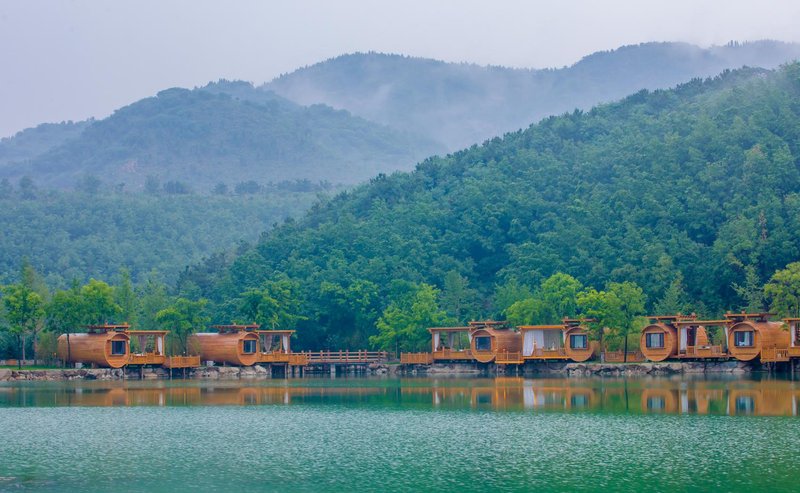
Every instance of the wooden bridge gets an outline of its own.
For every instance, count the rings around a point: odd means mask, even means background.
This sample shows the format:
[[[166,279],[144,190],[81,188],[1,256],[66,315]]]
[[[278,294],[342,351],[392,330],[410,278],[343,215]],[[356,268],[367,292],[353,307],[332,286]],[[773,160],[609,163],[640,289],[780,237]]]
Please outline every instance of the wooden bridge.
[[[372,351],[360,350],[356,351],[342,350],[336,351],[311,351],[299,353],[307,357],[307,365],[314,365],[343,364],[359,364],[363,365],[368,364],[384,362],[388,360],[388,353],[383,351]]]

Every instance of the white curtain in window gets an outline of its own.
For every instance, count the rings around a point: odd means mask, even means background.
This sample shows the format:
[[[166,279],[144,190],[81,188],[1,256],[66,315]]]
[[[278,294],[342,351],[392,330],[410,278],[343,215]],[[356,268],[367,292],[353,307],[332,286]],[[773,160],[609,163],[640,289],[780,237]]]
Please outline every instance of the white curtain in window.
[[[163,355],[163,336],[159,336],[158,338],[157,336],[157,354],[161,355],[162,353]]]
[[[680,350],[684,350],[685,351],[687,347],[687,334],[688,330],[686,327],[682,327],[678,330],[680,330]]]
[[[473,333],[472,332],[468,332],[468,338],[471,346],[472,343],[473,335]]]
[[[542,331],[544,340],[542,345],[547,349],[556,349],[561,347],[561,338],[558,330],[546,330]]]
[[[288,352],[289,344],[289,337],[291,337],[287,334],[282,336],[282,349],[286,352]]]
[[[797,336],[797,332],[798,326],[799,324],[795,322],[790,325],[790,347],[795,347],[795,341]]]
[[[531,331],[534,335],[534,342],[535,348],[540,349],[546,348],[545,347],[544,331],[540,330],[533,330],[535,331]]]
[[[440,333],[438,332],[433,332],[433,350],[436,351],[439,349],[440,339]]]
[[[562,330],[562,343],[565,347],[566,346],[567,334],[567,332]]]
[[[450,331],[447,335],[447,340],[448,348],[453,349],[455,345],[455,336],[458,334]]]
[[[532,356],[534,349],[534,338],[533,331],[524,331],[523,348],[523,356]]]

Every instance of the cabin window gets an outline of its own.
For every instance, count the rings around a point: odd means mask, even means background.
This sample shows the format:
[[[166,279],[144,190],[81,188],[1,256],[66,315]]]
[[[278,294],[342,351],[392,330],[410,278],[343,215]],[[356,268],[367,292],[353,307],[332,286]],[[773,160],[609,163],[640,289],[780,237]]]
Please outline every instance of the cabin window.
[[[111,341],[111,355],[115,356],[122,355],[126,355],[126,343],[123,339],[122,341]]]
[[[659,332],[657,333],[650,333],[646,334],[646,347],[648,348],[657,349],[664,348],[664,332]]]
[[[664,410],[666,406],[666,402],[664,398],[660,396],[652,396],[647,398],[646,404],[648,410]]]
[[[584,407],[588,406],[588,396],[584,394],[577,394],[571,396],[570,401],[571,407]]]
[[[748,414],[753,414],[755,406],[753,398],[748,396],[740,396],[735,399],[735,408],[737,413]]]
[[[243,343],[243,348],[242,350],[243,354],[254,354],[256,351],[256,341],[254,340],[244,340]]]
[[[734,333],[734,345],[737,347],[752,347],[754,344],[754,331],[738,331]]]
[[[475,347],[476,351],[491,351],[491,338],[487,336],[480,337],[475,337]]]
[[[573,349],[587,349],[588,339],[587,335],[583,334],[578,334],[574,335],[570,335],[570,347]]]

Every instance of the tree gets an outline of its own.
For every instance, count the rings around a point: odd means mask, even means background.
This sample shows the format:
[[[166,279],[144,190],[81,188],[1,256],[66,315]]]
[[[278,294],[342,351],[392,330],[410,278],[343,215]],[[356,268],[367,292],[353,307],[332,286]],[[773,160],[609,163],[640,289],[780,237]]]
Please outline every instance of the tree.
[[[442,305],[449,315],[453,317],[458,323],[464,323],[466,314],[473,304],[477,294],[475,290],[470,288],[468,279],[454,270],[450,270],[445,276],[441,295]]]
[[[161,310],[155,315],[155,320],[162,329],[170,331],[172,349],[170,353],[188,355],[192,350],[188,343],[189,336],[200,328],[204,327],[209,324],[211,320],[207,313],[207,300],[203,299],[196,301],[191,301],[184,298],[178,298],[167,307]]]
[[[495,310],[500,314],[504,313],[510,306],[519,301],[531,298],[533,295],[533,291],[529,286],[519,283],[516,278],[512,278],[501,285],[496,285],[493,299]]]
[[[160,190],[160,182],[158,178],[152,175],[148,175],[145,180],[144,188],[146,193],[153,195],[157,195]]]
[[[771,309],[782,316],[787,317],[800,317],[800,262],[794,262],[787,265],[785,269],[776,271],[764,287],[764,293],[767,298],[771,299]]]
[[[130,272],[125,268],[121,268],[119,274],[120,278],[119,282],[114,288],[114,301],[120,308],[120,316],[122,320],[131,325],[136,326],[138,305],[138,301],[131,280]]]
[[[637,328],[636,322],[638,317],[644,314],[644,308],[646,299],[641,288],[634,283],[627,281],[622,283],[609,283],[604,291],[598,291],[592,288],[578,294],[577,299],[578,306],[585,317],[595,319],[590,325],[596,333],[602,347],[602,338],[608,328],[613,336],[623,339],[624,361],[627,362],[628,335]]]
[[[250,323],[255,322],[273,329],[294,327],[297,322],[307,318],[300,314],[300,303],[297,295],[298,283],[287,279],[283,279],[275,281],[266,281],[261,289],[254,288],[241,293],[237,312],[244,317],[244,322]]]
[[[39,294],[23,284],[19,283],[7,286],[2,289],[5,312],[9,332],[16,338],[18,343],[19,367],[26,358],[25,350],[26,338],[29,333],[33,333],[41,322],[44,315],[44,301]]]
[[[56,291],[51,300],[45,308],[46,320],[46,329],[56,334],[66,334],[67,352],[66,362],[71,360],[71,353],[70,334],[76,331],[77,327],[85,323],[85,317],[86,311],[80,288],[76,280],[70,289]]]
[[[681,272],[677,272],[673,280],[665,291],[663,296],[654,306],[655,315],[685,314],[691,310],[691,305],[688,300],[683,284],[683,276]]]
[[[18,187],[20,194],[21,198],[27,200],[32,200],[36,198],[37,188],[32,179],[32,178],[26,175],[19,180]]]
[[[101,324],[110,322],[121,313],[122,309],[114,300],[114,289],[105,282],[92,279],[88,283],[81,288],[81,295],[84,305],[84,311],[85,315],[84,319],[87,324]]]
[[[745,277],[745,281],[742,285],[735,283],[731,286],[743,302],[741,309],[751,313],[756,313],[764,311],[765,301],[765,291],[754,265],[750,264],[744,267]]]
[[[405,350],[417,351],[425,348],[428,343],[428,333],[426,329],[430,327],[440,326],[453,322],[438,305],[439,290],[430,285],[422,283],[400,298],[393,301],[384,311],[377,323],[378,334],[370,338],[370,343],[379,349],[388,350],[394,349],[396,353]]]
[[[582,284],[572,276],[562,273],[557,273],[544,280],[531,297],[516,302],[505,310],[506,319],[514,325],[539,324],[557,324],[565,317],[574,317],[577,312],[577,295],[583,288]]]

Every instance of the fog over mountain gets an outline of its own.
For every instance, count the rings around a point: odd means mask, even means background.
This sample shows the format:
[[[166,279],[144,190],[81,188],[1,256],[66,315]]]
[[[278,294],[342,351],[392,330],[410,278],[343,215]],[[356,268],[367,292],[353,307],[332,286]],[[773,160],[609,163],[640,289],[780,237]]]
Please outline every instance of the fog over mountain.
[[[745,66],[772,68],[800,57],[800,44],[771,41],[736,43],[704,49],[687,43],[647,43],[591,54],[571,66],[558,69],[532,70],[450,63],[427,59],[376,53],[357,53],[340,56],[281,76],[263,87],[301,104],[322,103],[347,110],[356,115],[400,129],[422,132],[452,151],[529,125],[546,116],[591,107],[596,104],[615,100],[642,89],[668,88],[697,77],[713,76],[724,70]]]

